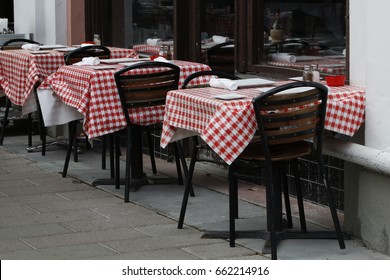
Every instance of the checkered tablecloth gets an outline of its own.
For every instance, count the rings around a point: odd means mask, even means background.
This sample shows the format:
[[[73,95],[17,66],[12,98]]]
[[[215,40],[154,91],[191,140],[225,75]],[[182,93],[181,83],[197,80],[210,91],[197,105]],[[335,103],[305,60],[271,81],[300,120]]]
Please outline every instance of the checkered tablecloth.
[[[160,46],[155,46],[143,44],[138,44],[140,45],[135,45],[134,44],[133,49],[140,53],[144,53],[158,55],[160,50]]]
[[[314,64],[318,65],[318,70],[319,68],[320,73],[338,75],[345,75],[346,70],[345,59],[330,59],[326,58],[326,59],[315,61],[310,61],[294,62],[272,61],[267,62],[269,65],[281,67],[292,68],[296,69],[303,70],[304,66],[305,65],[309,65]]]
[[[215,95],[230,93],[226,89],[208,88],[202,88],[170,91],[167,96],[161,143],[161,147],[166,147],[169,142],[178,140],[182,138],[197,134],[228,164],[232,163],[246,147],[252,139],[256,129],[256,122],[251,100],[260,93],[260,89],[243,89],[236,92],[247,97],[243,99],[225,101],[214,98]],[[332,87],[329,93],[325,129],[351,136],[356,132],[364,120],[365,104],[365,90],[359,87],[350,86]]]
[[[33,89],[36,84],[43,81],[46,77],[55,72],[60,67],[64,65],[64,53],[59,51],[53,50],[47,53],[37,54],[33,54],[29,51],[25,50],[8,50],[6,51],[0,51],[0,84],[11,101],[14,104],[23,106]],[[137,57],[138,54],[133,49],[115,48],[110,46],[111,58],[133,57]]]
[[[97,70],[87,66],[64,66],[60,68],[41,85],[40,89],[44,89],[50,87],[60,100],[67,105],[75,108],[84,115],[84,123],[83,127],[86,134],[91,138],[114,132],[122,129],[126,127],[126,122],[121,105],[115,82],[114,76],[115,72],[124,67],[118,64],[115,69]],[[130,111],[130,117],[133,123],[142,125],[146,125],[155,123],[162,122],[164,114],[164,106],[155,106],[147,108],[142,108]],[[180,75],[179,88],[187,76],[197,71],[210,70],[209,66],[198,63],[182,61],[174,61],[175,64],[181,68]],[[153,68],[137,70],[135,73],[140,74],[155,71]],[[204,80],[198,79],[199,83],[204,83]]]

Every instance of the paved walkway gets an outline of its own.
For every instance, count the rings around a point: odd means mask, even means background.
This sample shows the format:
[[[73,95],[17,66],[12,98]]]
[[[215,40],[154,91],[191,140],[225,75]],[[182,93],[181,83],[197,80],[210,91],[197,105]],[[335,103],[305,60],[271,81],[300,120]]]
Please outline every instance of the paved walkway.
[[[93,187],[92,183],[95,179],[109,177],[109,172],[100,168],[100,154],[91,150],[79,155],[79,163],[70,162],[69,177],[65,178],[60,175],[66,151],[60,147],[50,147],[45,158],[38,153],[28,153],[25,148],[26,136],[14,136],[5,138],[4,146],[0,148],[0,259],[173,259],[242,259],[266,259],[270,257],[261,253],[264,243],[262,239],[239,239],[235,248],[229,247],[228,241],[220,239],[203,239],[201,230],[228,229],[227,195],[219,191],[227,184],[223,171],[208,167],[199,170],[194,180],[196,196],[190,200],[184,229],[177,229],[177,219],[180,208],[183,186],[175,185],[148,185],[131,194],[131,203],[123,203],[123,189],[117,190],[112,186]],[[278,247],[278,259],[389,259],[388,257],[367,249],[357,240],[346,240],[346,250],[339,250],[336,240],[288,240],[280,243]],[[237,222],[238,227],[248,229],[265,227],[265,209],[259,205],[244,200],[240,202],[240,218]],[[160,173],[170,176],[174,175],[174,164],[158,160],[158,169]],[[255,186],[247,186],[254,197],[259,193]],[[200,186],[213,186],[211,189]],[[320,227],[312,223],[311,227]],[[146,156],[145,165],[149,162]]]

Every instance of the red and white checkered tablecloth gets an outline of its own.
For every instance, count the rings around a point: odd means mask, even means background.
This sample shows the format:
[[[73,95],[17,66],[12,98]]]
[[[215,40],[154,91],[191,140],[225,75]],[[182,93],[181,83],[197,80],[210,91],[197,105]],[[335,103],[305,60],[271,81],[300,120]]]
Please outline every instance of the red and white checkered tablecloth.
[[[227,101],[216,99],[215,95],[230,93],[226,89],[208,88],[202,88],[171,91],[167,94],[166,108],[161,139],[161,146],[166,147],[168,143],[191,135],[198,134],[227,164],[231,164],[247,146],[253,137],[256,129],[256,121],[251,100],[260,93],[260,89],[242,89],[237,92],[248,97],[242,99]],[[364,120],[365,104],[365,90],[359,87],[349,86],[332,87],[329,93],[326,118],[326,129],[351,136],[356,132]]]
[[[146,53],[151,54],[158,55],[160,50],[160,46],[155,46],[143,44],[138,44],[140,45],[135,45],[134,44],[133,49],[140,53]]]
[[[60,100],[67,105],[75,108],[84,115],[84,123],[83,127],[86,134],[91,138],[118,131],[126,127],[126,122],[122,109],[114,77],[115,72],[124,67],[118,64],[115,69],[95,70],[91,67],[87,66],[64,66],[60,68],[41,85],[40,89],[44,89],[50,87]],[[155,123],[162,122],[164,114],[164,106],[155,106],[153,107],[136,109],[130,112],[130,117],[133,123],[142,125],[146,125]],[[187,76],[197,71],[210,70],[209,66],[199,63],[175,60],[174,63],[181,68],[180,75],[179,88]],[[153,68],[137,70],[135,73],[140,74],[155,71]],[[199,83],[204,83],[204,79],[198,79]]]
[[[23,105],[30,94],[33,88],[38,82],[42,82],[48,76],[56,71],[60,67],[64,65],[64,53],[59,51],[53,50],[49,51],[46,53],[34,54],[27,50],[9,50],[5,51],[0,51],[0,84],[11,101],[13,103],[17,105]],[[111,54],[111,58],[136,57],[139,55],[132,49],[109,47]]]
[[[320,73],[338,75],[345,75],[346,70],[345,59],[334,59],[324,58],[323,60],[301,61],[294,62],[274,61],[268,61],[267,63],[270,65],[281,67],[291,68],[303,70],[304,66],[308,64],[309,65],[314,64],[318,65],[318,70],[319,68]]]

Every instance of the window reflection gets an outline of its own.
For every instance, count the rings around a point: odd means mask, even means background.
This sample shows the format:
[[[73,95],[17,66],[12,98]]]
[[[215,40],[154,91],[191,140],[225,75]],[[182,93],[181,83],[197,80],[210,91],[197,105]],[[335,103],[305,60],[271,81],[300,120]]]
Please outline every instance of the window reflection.
[[[345,13],[346,11],[345,0],[324,0],[302,1],[286,1],[264,0],[264,58],[267,63],[276,66],[302,69],[305,64],[318,64],[321,71],[330,74],[334,73],[339,74],[345,72],[345,57],[346,39]]]
[[[173,40],[173,0],[133,0],[132,6],[133,12],[133,44],[144,44],[148,38],[158,38],[165,41]]]

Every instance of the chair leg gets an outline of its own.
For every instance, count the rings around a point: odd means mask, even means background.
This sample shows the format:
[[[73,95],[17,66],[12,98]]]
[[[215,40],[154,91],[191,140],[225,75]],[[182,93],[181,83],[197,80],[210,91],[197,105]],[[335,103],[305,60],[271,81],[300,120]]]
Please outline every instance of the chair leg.
[[[287,220],[287,224],[288,228],[292,228],[293,226],[292,217],[290,200],[288,183],[287,178],[286,166],[282,164],[281,169],[282,167],[281,174],[282,178],[283,192],[285,204],[285,208]]]
[[[229,193],[229,241],[230,247],[235,247],[236,232],[235,231],[235,220],[238,212],[237,207],[238,202],[237,191],[238,186],[237,185],[237,179],[235,175],[235,167],[234,163],[228,167],[228,171]]]
[[[269,165],[267,168],[268,173],[267,182],[267,222],[269,229],[270,234],[271,254],[271,259],[276,261],[277,257],[277,250],[276,229],[276,218],[277,220],[274,204],[276,197],[274,184],[275,180],[275,176],[280,176],[280,172],[278,175],[278,172],[273,172],[273,169],[272,164],[266,164]]]
[[[295,179],[295,184],[297,195],[297,199],[299,212],[301,229],[304,232],[308,231],[307,230],[307,229],[304,210],[303,197],[301,183],[299,170],[298,165],[298,160],[294,159],[296,160],[291,161]]]
[[[29,113],[28,116],[28,129],[27,127],[28,131],[28,147],[32,147],[32,142],[33,130],[33,126],[32,113]]]
[[[131,137],[132,137],[131,133],[131,129],[129,126],[127,129],[127,138],[126,157],[125,177],[125,190],[124,201],[125,203],[129,202],[129,198],[131,174]]]
[[[183,177],[181,167],[180,160],[181,160],[179,152],[179,150],[177,142],[174,142],[173,144],[175,160],[177,172],[178,180],[178,184],[181,185],[183,184]]]
[[[77,122],[73,121],[69,123],[69,142],[66,156],[62,174],[62,177],[66,177],[68,169],[71,153],[73,149],[73,143],[75,138],[74,135],[76,135],[76,123]],[[76,150],[75,152],[77,152]]]
[[[147,136],[149,149],[149,153],[150,157],[152,170],[153,174],[157,174],[156,162],[155,161],[154,144],[151,133],[149,128],[147,128],[147,132],[146,130]]]
[[[178,154],[179,159],[180,159],[186,181],[188,180],[188,174],[189,172],[187,164],[182,147],[181,141],[176,141],[175,144],[177,148]],[[190,182],[191,186],[190,187],[190,196],[192,197],[196,196],[195,195],[193,188],[191,180]]]
[[[331,189],[327,182],[327,179],[325,173],[325,169],[323,159],[321,155],[317,155],[317,159],[320,167],[320,175],[324,184],[328,199],[329,206],[335,229],[338,239],[340,249],[345,249],[345,243],[340,224],[338,217],[336,208],[334,200]]]
[[[179,229],[183,228],[183,226],[185,215],[186,210],[188,202],[188,198],[190,194],[192,187],[192,178],[195,166],[197,155],[197,150],[195,147],[192,151],[192,152],[189,169],[188,168],[188,173],[186,177],[186,182],[184,192],[180,214],[178,223],[178,227]],[[182,159],[184,156],[183,154]]]
[[[114,154],[114,149],[115,143],[114,144],[115,138],[114,134],[109,134],[109,142],[110,166],[110,175],[111,179],[115,178],[115,159],[116,161]],[[116,149],[115,151],[117,151]]]
[[[102,170],[105,170],[106,168],[106,145],[107,137],[108,136],[104,135],[101,137],[102,145],[102,155],[101,153],[102,157],[101,160],[102,166]]]
[[[114,138],[115,148],[115,188],[118,189],[120,188],[120,144],[119,137],[118,133],[114,133],[113,138]]]
[[[0,145],[3,145],[3,142],[5,134],[6,127],[8,124],[8,119],[9,111],[11,104],[10,100],[6,97],[6,102],[5,113],[2,122],[2,129],[0,137]]]

